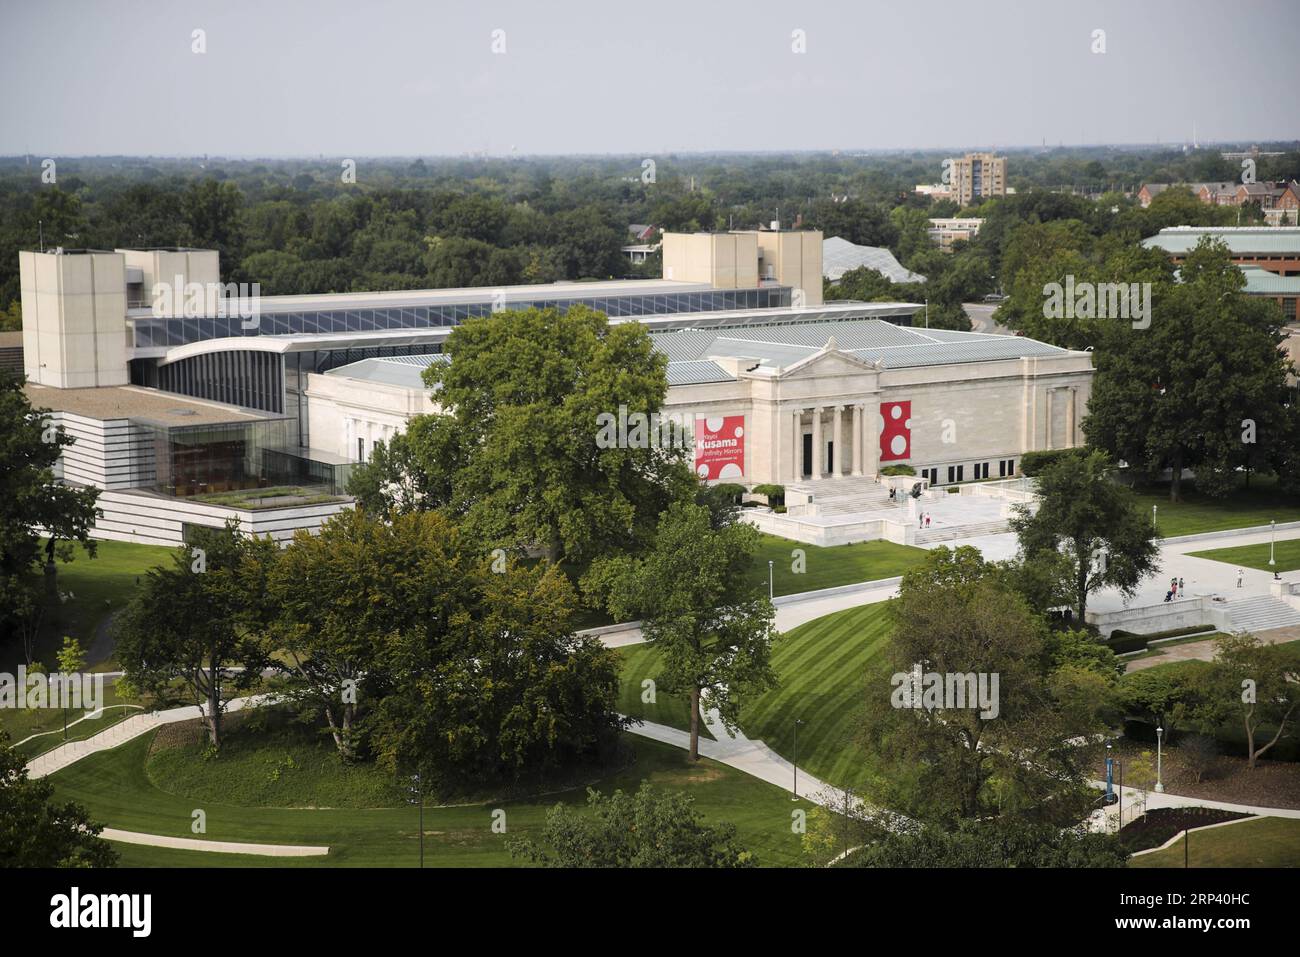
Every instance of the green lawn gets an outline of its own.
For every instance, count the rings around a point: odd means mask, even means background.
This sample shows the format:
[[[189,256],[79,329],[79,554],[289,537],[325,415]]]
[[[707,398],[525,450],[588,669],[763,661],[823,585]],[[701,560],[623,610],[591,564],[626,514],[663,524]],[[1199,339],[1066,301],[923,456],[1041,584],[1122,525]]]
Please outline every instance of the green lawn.
[[[617,650],[623,661],[620,674],[619,713],[684,730],[689,730],[689,700],[684,697],[668,695],[655,688],[652,702],[644,701],[648,691],[641,683],[647,679],[657,681],[659,674],[660,654],[650,643],[622,647]],[[713,737],[702,720],[700,726],[701,735],[706,738]]]
[[[151,778],[146,765],[154,735],[149,733],[111,751],[90,756],[52,776],[59,800],[76,800],[90,809],[92,818],[108,826],[148,833],[190,837],[191,811],[202,807],[208,819],[205,839],[331,846],[328,858],[268,858],[170,850],[115,844],[127,866],[417,866],[418,858],[417,809],[412,806],[365,808],[247,807],[165,790],[172,783]],[[659,787],[686,790],[696,797],[696,807],[710,820],[735,823],[740,842],[768,866],[798,863],[801,839],[791,831],[791,811],[811,805],[791,802],[788,792],[706,759],[690,767],[682,750],[630,735],[626,738],[636,757],[632,765],[598,782],[600,790],[634,790],[643,779]],[[575,788],[561,793],[532,799],[424,809],[426,866],[509,866],[512,862],[503,844],[509,837],[536,836],[547,812],[556,802],[585,803],[585,788]],[[495,834],[491,828],[493,809],[506,810],[507,835]]]
[[[137,581],[151,568],[169,561],[172,548],[111,541],[98,541],[97,556],[92,559],[77,545],[73,562],[57,564],[57,581],[60,591],[71,596],[64,602],[53,601],[48,607],[34,657],[53,670],[56,663],[55,655],[65,635],[79,639],[85,649],[90,647],[100,621],[110,612],[124,606],[135,590]],[[0,669],[12,673],[23,659],[21,641],[0,641]]]
[[[794,719],[801,718],[797,764],[828,783],[860,787],[869,778],[867,754],[855,740],[862,685],[869,660],[883,647],[887,632],[885,602],[841,611],[797,627],[782,637],[773,650],[773,664],[780,686],[742,704],[740,728],[748,737],[762,740],[787,759],[794,759]],[[641,703],[641,679],[657,674],[659,654],[650,644],[622,648],[624,663],[619,707],[625,713],[686,730],[689,712],[687,702],[658,693],[655,706]]]
[[[773,653],[773,663],[781,684],[742,709],[742,724],[746,736],[762,740],[787,759],[794,759],[794,720],[803,720],[798,737],[798,764],[831,785],[859,787],[869,778],[868,756],[856,740],[865,677],[869,661],[884,648],[888,632],[886,602],[844,610],[802,625],[785,634]]]
[[[768,580],[768,560],[774,561],[774,592],[779,596],[862,582],[895,577],[922,562],[927,553],[924,549],[882,541],[875,541],[828,547],[820,547],[764,534],[753,567],[754,578],[766,587]],[[793,572],[794,549],[802,549],[805,554],[805,572]]]
[[[1250,489],[1240,487],[1224,498],[1210,498],[1199,493],[1193,483],[1183,483],[1180,503],[1170,503],[1168,483],[1135,489],[1139,501],[1149,515],[1153,506],[1158,506],[1157,524],[1160,537],[1176,537],[1204,532],[1267,525],[1271,519],[1280,523],[1300,520],[1300,497],[1286,494],[1277,490],[1275,482],[1265,478],[1253,477]]]
[[[1187,859],[1190,867],[1219,867],[1234,868],[1265,867],[1300,868],[1300,819],[1265,817],[1217,828],[1191,831],[1188,836]],[[1129,867],[1142,868],[1180,868],[1184,866],[1184,846],[1181,840],[1168,849],[1132,858]]]
[[[1260,544],[1208,550],[1188,553],[1194,557],[1222,562],[1235,566],[1269,571],[1270,544],[1266,542]],[[1300,538],[1277,540],[1273,554],[1276,562],[1275,571],[1284,572],[1300,569]]]

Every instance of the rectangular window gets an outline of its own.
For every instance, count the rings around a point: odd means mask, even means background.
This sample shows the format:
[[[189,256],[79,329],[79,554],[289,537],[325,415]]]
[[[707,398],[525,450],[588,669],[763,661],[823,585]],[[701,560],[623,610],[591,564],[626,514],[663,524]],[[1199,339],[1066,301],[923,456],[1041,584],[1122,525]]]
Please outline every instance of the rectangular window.
[[[357,454],[359,462],[365,462],[365,441],[363,437],[357,437]]]

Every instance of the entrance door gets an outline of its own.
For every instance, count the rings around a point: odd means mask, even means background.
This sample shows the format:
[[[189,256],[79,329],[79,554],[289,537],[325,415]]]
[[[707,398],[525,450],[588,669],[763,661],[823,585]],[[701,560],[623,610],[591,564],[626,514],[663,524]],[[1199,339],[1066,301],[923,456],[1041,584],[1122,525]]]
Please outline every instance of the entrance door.
[[[834,440],[829,440],[827,444],[827,473],[831,475],[835,475]]]
[[[804,477],[811,476],[812,472],[813,444],[813,438],[811,434],[803,434],[803,459],[801,473]]]

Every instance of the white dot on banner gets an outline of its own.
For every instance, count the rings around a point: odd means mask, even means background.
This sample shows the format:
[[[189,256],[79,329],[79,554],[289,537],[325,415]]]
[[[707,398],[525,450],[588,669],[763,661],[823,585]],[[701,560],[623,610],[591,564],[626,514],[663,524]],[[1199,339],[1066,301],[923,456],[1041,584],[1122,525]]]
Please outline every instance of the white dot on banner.
[[[893,405],[890,410],[890,416],[894,419],[898,419],[902,414],[902,408],[898,405]]]
[[[907,445],[906,439],[901,435],[896,435],[892,437],[890,445],[891,451],[894,455],[901,455],[905,452]]]

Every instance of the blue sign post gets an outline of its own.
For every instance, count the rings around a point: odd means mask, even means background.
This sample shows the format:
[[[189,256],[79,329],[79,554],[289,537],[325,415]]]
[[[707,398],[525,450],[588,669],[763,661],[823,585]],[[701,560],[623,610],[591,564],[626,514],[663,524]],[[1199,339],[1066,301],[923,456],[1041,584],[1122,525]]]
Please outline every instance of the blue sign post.
[[[1106,804],[1114,803],[1116,799],[1113,788],[1114,770],[1114,758],[1108,755],[1106,759],[1106,793],[1105,800]]]

